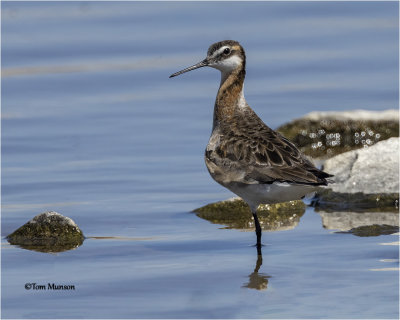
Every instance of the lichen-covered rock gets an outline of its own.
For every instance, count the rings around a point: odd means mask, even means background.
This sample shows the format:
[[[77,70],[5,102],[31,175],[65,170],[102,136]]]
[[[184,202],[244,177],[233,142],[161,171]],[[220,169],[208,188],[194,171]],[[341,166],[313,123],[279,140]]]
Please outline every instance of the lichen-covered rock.
[[[351,193],[362,192],[368,194],[395,193],[399,194],[399,138],[392,138],[382,141],[371,147],[355,150],[338,155],[326,161],[324,165],[324,171],[334,175],[332,179],[336,182],[330,186],[334,192],[347,193]]]
[[[226,228],[233,229],[231,228],[238,229],[245,231],[254,231],[254,221],[250,210],[247,204],[240,198],[234,198],[223,201],[216,202],[194,210],[195,213],[201,218],[216,224],[226,225]],[[279,203],[271,205],[260,205],[257,212],[261,227],[264,231],[269,231],[286,230],[294,228],[298,223],[305,210],[305,204],[301,201],[288,201],[290,202]]]
[[[370,146],[380,141],[399,136],[399,111],[395,110],[377,111],[356,110],[345,112],[312,112],[301,118],[281,126],[277,130],[287,138],[294,142],[306,155],[316,158],[328,158],[341,153],[367,146]]]
[[[44,252],[59,252],[69,250],[78,247],[83,243],[84,237],[82,232],[73,220],[58,213],[53,211],[50,211],[39,214],[22,226],[6,237],[9,243],[13,245],[18,245],[26,249],[34,250]]]

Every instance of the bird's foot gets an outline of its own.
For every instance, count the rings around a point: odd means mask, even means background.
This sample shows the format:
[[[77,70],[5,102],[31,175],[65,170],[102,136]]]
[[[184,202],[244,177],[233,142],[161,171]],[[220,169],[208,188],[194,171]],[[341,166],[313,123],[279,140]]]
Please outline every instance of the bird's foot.
[[[257,244],[251,245],[253,247],[257,247],[259,246],[264,247],[268,245],[266,244],[259,244],[255,243]]]

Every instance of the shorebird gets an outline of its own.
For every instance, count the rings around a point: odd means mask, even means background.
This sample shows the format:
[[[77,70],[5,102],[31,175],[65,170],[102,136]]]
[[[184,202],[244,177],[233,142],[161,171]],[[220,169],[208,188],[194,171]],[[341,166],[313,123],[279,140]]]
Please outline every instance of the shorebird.
[[[256,210],[260,204],[271,204],[300,199],[320,186],[329,184],[327,178],[331,176],[315,167],[298,149],[295,145],[279,133],[268,127],[249,106],[244,97],[243,88],[246,71],[246,58],[244,49],[237,41],[225,40],[211,45],[208,50],[206,58],[200,62],[171,75],[170,78],[206,66],[218,69],[221,73],[221,80],[214,107],[212,133],[205,151],[205,162],[209,172],[213,179],[243,199],[249,206],[253,215],[256,232],[258,253],[261,254],[261,237],[262,233]]]

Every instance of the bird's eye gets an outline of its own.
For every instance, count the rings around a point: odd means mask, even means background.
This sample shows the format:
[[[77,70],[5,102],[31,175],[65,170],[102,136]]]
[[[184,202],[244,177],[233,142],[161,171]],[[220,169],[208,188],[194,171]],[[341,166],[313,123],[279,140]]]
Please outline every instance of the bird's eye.
[[[227,55],[228,54],[229,54],[231,50],[229,48],[225,48],[223,52],[223,53]]]

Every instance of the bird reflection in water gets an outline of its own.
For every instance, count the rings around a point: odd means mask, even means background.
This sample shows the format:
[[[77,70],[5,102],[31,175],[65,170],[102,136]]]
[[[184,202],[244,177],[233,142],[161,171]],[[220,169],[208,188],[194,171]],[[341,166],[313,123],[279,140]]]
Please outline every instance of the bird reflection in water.
[[[249,279],[248,283],[246,283],[241,287],[246,288],[260,290],[266,290],[268,287],[268,279],[272,277],[262,273],[258,272],[262,264],[262,255],[258,254],[257,256],[257,260],[255,268],[253,272],[249,275]]]
[[[207,205],[201,208],[195,209],[194,211],[198,217],[219,225],[225,225],[225,229],[237,229],[243,231],[249,231],[254,232],[254,222],[250,210],[244,201],[236,198]],[[259,220],[262,230],[269,232],[280,231],[293,229],[297,226],[305,212],[306,206],[302,201],[291,201],[289,202],[272,205],[260,205],[258,212]],[[263,260],[262,255],[262,244],[256,243],[257,253],[257,262],[254,270],[249,276],[249,281],[242,287],[259,290],[266,290],[268,286],[268,280],[270,276],[259,272]]]

